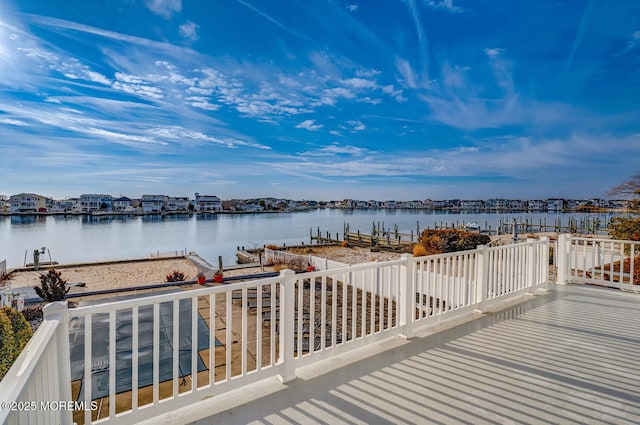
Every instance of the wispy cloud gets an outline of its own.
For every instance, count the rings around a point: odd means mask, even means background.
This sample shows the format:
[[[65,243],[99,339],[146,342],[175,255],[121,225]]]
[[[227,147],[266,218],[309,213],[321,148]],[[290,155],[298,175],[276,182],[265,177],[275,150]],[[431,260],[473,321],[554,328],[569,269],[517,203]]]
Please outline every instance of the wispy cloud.
[[[147,7],[154,13],[164,17],[168,19],[175,13],[181,11],[182,7],[182,0],[145,0]]]
[[[449,12],[456,13],[460,13],[464,11],[464,8],[454,5],[454,0],[442,0],[438,1],[434,0],[425,0],[426,5],[433,9],[439,10],[443,10]]]
[[[196,24],[190,21],[188,21],[179,27],[179,35],[193,42],[194,41],[198,40],[199,36],[198,35],[199,25]]]
[[[305,120],[294,127],[305,129],[310,131],[314,131],[318,130],[324,126],[320,124],[316,124],[314,120]]]
[[[347,9],[351,12],[355,12],[358,8],[358,4],[357,3],[355,4],[351,4],[347,5]]]

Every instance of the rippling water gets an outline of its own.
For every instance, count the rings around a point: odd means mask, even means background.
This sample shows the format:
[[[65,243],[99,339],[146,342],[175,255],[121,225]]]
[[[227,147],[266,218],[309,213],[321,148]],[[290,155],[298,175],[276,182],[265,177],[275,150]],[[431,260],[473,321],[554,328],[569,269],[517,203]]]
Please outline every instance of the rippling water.
[[[175,251],[195,251],[212,263],[217,264],[217,257],[221,255],[225,264],[234,264],[236,248],[260,246],[271,243],[278,245],[308,243],[310,228],[316,233],[319,226],[324,235],[328,230],[334,238],[338,232],[342,238],[344,223],[349,223],[351,231],[359,230],[365,233],[370,233],[374,223],[384,223],[384,228],[392,228],[397,225],[400,232],[416,231],[418,221],[421,229],[435,225],[476,222],[484,228],[485,223],[495,229],[500,220],[509,221],[514,217],[519,221],[528,220],[536,224],[545,219],[550,226],[559,217],[565,225],[570,218],[599,217],[604,224],[611,215],[539,213],[442,213],[406,210],[356,210],[350,211],[322,209],[308,212],[236,215],[229,214],[194,216],[139,216],[135,217],[115,216],[26,216],[0,217],[0,261],[5,258],[9,268],[23,266],[26,251],[28,257],[26,262],[31,262],[34,248],[47,247],[53,259],[62,263],[147,257],[151,254]]]

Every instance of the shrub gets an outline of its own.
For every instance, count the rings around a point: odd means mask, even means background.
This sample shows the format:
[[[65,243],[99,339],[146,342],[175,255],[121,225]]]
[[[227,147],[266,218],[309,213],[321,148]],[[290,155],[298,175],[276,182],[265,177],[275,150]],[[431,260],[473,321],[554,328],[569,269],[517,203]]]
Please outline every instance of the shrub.
[[[166,282],[181,282],[185,281],[185,274],[179,271],[175,270],[170,274],[166,275]]]
[[[428,255],[426,248],[423,245],[419,244],[415,244],[413,247],[413,257],[419,257]]]
[[[23,314],[12,308],[7,306],[1,308],[1,311],[9,318],[12,327],[16,351],[17,349],[16,357],[22,350],[32,336],[32,331],[30,326],[26,320]]]
[[[52,267],[46,275],[41,275],[40,278],[41,283],[40,287],[34,287],[37,295],[47,302],[52,302],[64,300],[69,289],[66,285],[67,283],[61,276],[61,272],[57,272]]]
[[[31,328],[22,314],[9,307],[4,307],[0,309],[0,379],[2,379],[21,352],[24,347],[32,336]]]
[[[43,318],[43,309],[42,311],[43,305],[41,304],[37,304],[33,305],[29,305],[24,307],[22,314],[26,321],[30,322],[34,320]]]
[[[9,271],[11,272],[0,272],[0,287],[3,287],[7,282],[9,280],[13,278],[13,275],[14,271]]]
[[[300,259],[292,259],[286,261],[282,260],[278,260],[274,261],[273,267],[275,271],[279,271],[289,269],[300,272],[306,271],[307,264],[306,260]]]
[[[611,221],[610,234],[613,239],[624,240],[640,241],[640,217],[615,217]]]
[[[444,253],[461,251],[474,249],[479,245],[490,243],[490,237],[482,234],[451,229],[443,230],[427,230],[422,231],[420,239],[420,244],[424,247],[428,254]]]
[[[0,379],[2,379],[15,359],[14,355],[15,351],[15,343],[10,319],[7,316],[1,309],[0,311]]]

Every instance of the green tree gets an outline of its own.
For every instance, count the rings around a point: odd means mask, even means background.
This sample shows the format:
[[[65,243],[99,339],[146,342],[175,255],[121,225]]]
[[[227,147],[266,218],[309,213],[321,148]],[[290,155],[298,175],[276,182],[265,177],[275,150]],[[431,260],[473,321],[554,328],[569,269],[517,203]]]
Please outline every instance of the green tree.
[[[37,295],[47,302],[63,301],[70,288],[66,286],[67,281],[61,278],[61,273],[52,268],[48,272],[47,274],[40,276],[41,285],[38,287],[34,287]]]

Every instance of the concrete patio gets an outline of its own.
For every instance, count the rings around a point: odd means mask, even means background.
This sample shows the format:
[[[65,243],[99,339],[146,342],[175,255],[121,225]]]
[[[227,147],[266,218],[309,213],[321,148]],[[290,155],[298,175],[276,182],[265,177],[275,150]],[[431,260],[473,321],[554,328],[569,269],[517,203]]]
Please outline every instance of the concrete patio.
[[[274,378],[152,419],[153,423],[238,424],[281,424],[300,423],[363,424],[398,423],[417,424],[482,423],[569,424],[637,424],[640,419],[640,295],[589,286],[551,286],[550,292],[496,313],[487,314],[444,331],[418,335],[409,341],[393,337],[371,348],[335,357],[318,365],[299,369],[296,380],[284,385]]]

